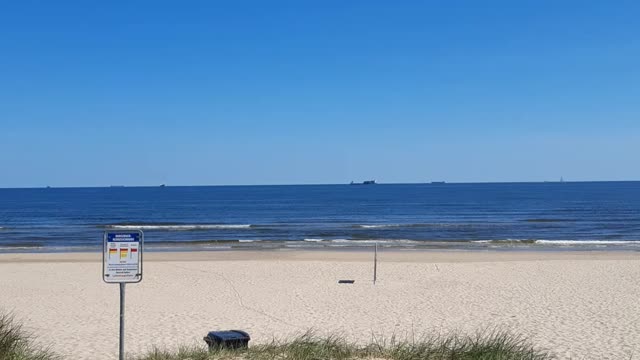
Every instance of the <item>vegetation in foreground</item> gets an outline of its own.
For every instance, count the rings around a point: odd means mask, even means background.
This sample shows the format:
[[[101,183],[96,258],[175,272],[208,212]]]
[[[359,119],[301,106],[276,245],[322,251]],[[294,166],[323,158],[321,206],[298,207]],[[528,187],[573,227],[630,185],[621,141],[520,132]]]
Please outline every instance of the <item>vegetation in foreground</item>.
[[[469,336],[453,336],[428,338],[418,341],[376,341],[364,347],[349,343],[338,337],[321,338],[309,333],[301,336],[289,342],[274,342],[269,344],[252,346],[248,349],[236,350],[217,349],[209,351],[204,348],[182,348],[176,351],[155,350],[136,360],[271,360],[276,359],[299,360],[353,360],[358,359],[381,360],[524,360],[543,360],[552,358],[549,354],[537,350],[521,337],[504,332],[492,332]]]
[[[546,353],[537,350],[521,337],[504,332],[493,332],[481,333],[474,336],[454,336],[426,338],[418,341],[374,340],[370,345],[362,346],[350,343],[337,336],[319,337],[310,332],[290,341],[251,346],[247,349],[236,350],[218,349],[209,352],[205,347],[180,348],[176,351],[155,350],[135,359],[140,360],[273,360],[277,359],[296,360],[355,360],[359,359],[378,360],[529,360],[544,360],[553,358]],[[0,360],[60,360],[57,355],[34,346],[30,338],[11,315],[0,315]]]
[[[20,324],[16,322],[11,315],[4,314],[0,314],[0,360],[55,360],[59,359],[56,355],[46,350],[35,347],[32,343],[29,335],[25,333]]]

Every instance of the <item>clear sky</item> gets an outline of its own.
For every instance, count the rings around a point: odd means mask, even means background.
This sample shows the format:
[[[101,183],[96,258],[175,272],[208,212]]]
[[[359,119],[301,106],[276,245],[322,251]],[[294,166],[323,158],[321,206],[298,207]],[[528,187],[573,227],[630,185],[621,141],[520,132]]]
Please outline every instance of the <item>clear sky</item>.
[[[0,2],[0,187],[50,186],[245,184],[339,183],[375,179],[381,182],[481,181],[604,180],[640,180],[640,2],[634,1],[231,1],[20,1]]]

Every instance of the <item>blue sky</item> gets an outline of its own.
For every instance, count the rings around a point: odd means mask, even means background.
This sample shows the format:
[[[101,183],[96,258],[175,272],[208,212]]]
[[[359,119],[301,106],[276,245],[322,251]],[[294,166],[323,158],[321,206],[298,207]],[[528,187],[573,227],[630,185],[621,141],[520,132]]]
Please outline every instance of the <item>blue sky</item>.
[[[147,185],[341,183],[372,178],[382,182],[465,181],[511,181],[574,180],[640,180],[640,41],[640,5],[632,1],[415,1],[395,2],[371,1],[171,1],[55,1],[7,1],[0,4],[0,187],[58,186]]]

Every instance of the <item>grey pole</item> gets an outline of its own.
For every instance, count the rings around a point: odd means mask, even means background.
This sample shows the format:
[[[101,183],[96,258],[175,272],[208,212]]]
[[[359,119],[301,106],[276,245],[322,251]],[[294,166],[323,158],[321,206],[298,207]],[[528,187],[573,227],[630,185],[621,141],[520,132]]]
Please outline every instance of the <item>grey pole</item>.
[[[124,331],[125,323],[124,319],[125,309],[125,283],[120,283],[120,323],[119,346],[119,360],[124,360]]]
[[[374,275],[373,282],[375,285],[377,278],[377,256],[378,248],[378,244],[376,241],[375,245],[374,260]]]

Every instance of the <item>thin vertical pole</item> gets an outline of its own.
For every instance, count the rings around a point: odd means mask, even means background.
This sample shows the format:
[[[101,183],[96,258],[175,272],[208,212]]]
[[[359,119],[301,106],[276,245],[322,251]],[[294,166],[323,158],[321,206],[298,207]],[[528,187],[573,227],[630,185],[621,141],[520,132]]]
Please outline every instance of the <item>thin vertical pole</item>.
[[[120,283],[120,323],[119,346],[119,360],[124,360],[124,334],[125,322],[124,318],[125,310],[125,283]]]
[[[373,282],[375,285],[377,278],[377,258],[378,248],[378,244],[376,241],[375,245],[374,260],[374,273]]]

